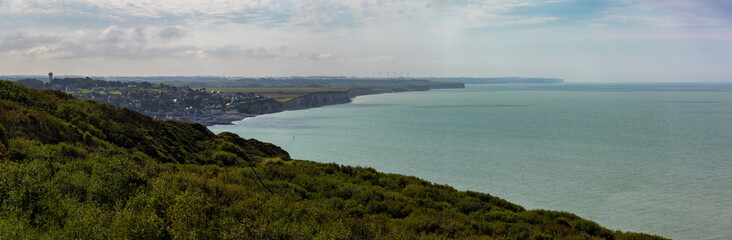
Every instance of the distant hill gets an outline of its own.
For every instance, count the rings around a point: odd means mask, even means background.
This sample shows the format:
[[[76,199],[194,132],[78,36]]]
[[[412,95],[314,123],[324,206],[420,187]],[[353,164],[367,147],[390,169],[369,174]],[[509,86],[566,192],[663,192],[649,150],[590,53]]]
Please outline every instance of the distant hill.
[[[214,134],[200,124],[156,120],[135,112],[92,101],[82,101],[59,91],[30,89],[8,81],[0,81],[0,239],[328,239],[437,239],[458,238],[483,239],[663,239],[655,236],[609,230],[570,213],[541,210],[529,210],[485,193],[459,191],[447,186],[434,184],[412,177],[378,172],[370,168],[343,166],[290,159],[288,153],[276,146],[251,139],[243,139],[231,133]]]
[[[431,81],[440,82],[459,82],[465,84],[543,84],[558,83],[562,83],[565,81],[563,79],[553,78],[532,78],[510,77],[483,78],[477,78],[458,77],[454,78],[425,78]]]

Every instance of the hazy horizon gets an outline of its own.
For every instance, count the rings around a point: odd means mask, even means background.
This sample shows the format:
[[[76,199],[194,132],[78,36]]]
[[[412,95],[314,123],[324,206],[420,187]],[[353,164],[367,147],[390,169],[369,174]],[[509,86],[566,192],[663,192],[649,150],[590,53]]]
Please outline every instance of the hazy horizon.
[[[507,76],[561,78],[568,82],[731,82],[732,71],[732,3],[719,0],[685,1],[674,0],[630,1],[386,1],[371,0],[351,1],[184,1],[82,0],[62,1],[40,0],[0,0],[0,70],[0,75],[41,75],[50,71],[58,75],[111,76],[334,76],[378,77],[379,72],[409,73],[410,77],[503,77]]]

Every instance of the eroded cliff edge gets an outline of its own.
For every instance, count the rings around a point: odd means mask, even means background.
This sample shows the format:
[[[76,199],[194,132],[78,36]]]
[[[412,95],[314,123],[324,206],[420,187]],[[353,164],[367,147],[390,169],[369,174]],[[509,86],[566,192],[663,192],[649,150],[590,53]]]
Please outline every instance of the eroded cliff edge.
[[[352,88],[347,91],[331,92],[320,92],[312,93],[296,97],[286,101],[279,101],[270,98],[242,103],[238,110],[243,113],[250,114],[264,114],[280,112],[288,110],[296,110],[305,109],[337,104],[349,103],[355,97],[365,95],[386,93],[414,91],[427,91],[431,89],[464,88],[464,84],[460,83],[438,83],[431,85],[408,85],[397,88]]]

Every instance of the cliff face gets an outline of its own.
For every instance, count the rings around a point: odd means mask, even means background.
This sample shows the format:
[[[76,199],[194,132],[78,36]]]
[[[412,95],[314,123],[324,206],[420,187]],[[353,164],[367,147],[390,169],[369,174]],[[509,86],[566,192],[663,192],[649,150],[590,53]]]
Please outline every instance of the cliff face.
[[[356,96],[392,92],[419,91],[427,91],[431,89],[450,88],[464,88],[464,84],[460,83],[447,83],[435,83],[428,85],[415,85],[411,84],[398,88],[386,88],[382,89],[366,88],[354,88],[344,92],[321,92],[308,94],[297,97],[285,102],[280,102],[273,99],[258,100],[242,104],[238,111],[243,113],[254,114],[263,114],[279,112],[287,110],[297,110],[318,107],[328,105],[348,103]]]
[[[273,99],[266,99],[262,100],[259,100],[241,104],[239,111],[243,113],[256,114],[263,114],[279,112],[286,110],[281,102],[277,101]]]
[[[437,89],[456,88],[465,88],[465,87],[464,83],[456,82],[446,82],[442,83],[436,83],[430,86],[431,89]]]
[[[353,98],[357,96],[372,94],[376,94],[377,93],[374,89],[370,88],[353,88],[349,90],[348,89],[347,93],[350,98]]]
[[[329,92],[313,93],[297,97],[283,103],[272,99],[259,100],[246,103],[243,103],[239,109],[240,112],[254,114],[264,114],[284,111],[287,110],[295,110],[311,108],[329,105],[346,103],[350,102],[355,93],[347,92]],[[364,91],[360,91],[357,93],[364,93]]]
[[[426,78],[430,81],[435,82],[453,82],[468,84],[510,84],[525,83],[540,84],[563,83],[565,80],[558,78],[533,78],[511,77],[478,78],[459,77],[457,78]]]
[[[315,93],[309,94],[294,98],[291,100],[284,103],[284,108],[287,110],[294,110],[310,108],[318,107],[327,105],[347,103],[351,101],[348,92],[324,92],[322,93]]]

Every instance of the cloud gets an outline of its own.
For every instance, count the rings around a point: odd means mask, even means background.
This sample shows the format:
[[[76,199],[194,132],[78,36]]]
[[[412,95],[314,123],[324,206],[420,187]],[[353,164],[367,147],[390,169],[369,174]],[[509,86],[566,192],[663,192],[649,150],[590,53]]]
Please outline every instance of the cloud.
[[[720,24],[716,19],[701,17],[690,14],[676,14],[678,15],[664,16],[648,16],[626,15],[608,15],[601,19],[601,22],[607,25],[627,25],[660,28],[694,27],[715,26],[719,26]]]
[[[222,46],[206,52],[207,55],[215,57],[226,58],[243,58],[266,59],[274,59],[283,56],[286,48],[274,49],[270,49],[262,47],[245,49],[240,46],[236,45],[228,45],[226,46]]]
[[[167,27],[162,29],[158,32],[158,36],[162,39],[168,40],[175,39],[179,39],[181,38],[186,34],[184,30],[179,27]]]
[[[684,1],[680,0],[652,0],[639,2],[608,0],[585,1],[581,0],[491,0],[479,1],[467,0],[433,1],[411,0],[398,1],[360,0],[246,0],[231,1],[167,0],[146,1],[129,0],[0,0],[0,14],[41,25],[57,25],[61,28],[102,21],[105,27],[111,25],[130,27],[138,25],[152,26],[164,22],[175,27],[167,27],[154,34],[160,38],[170,40],[184,37],[189,26],[193,24],[211,23],[218,24],[235,23],[282,29],[324,32],[342,29],[357,29],[394,24],[423,28],[440,21],[452,23],[449,27],[465,29],[501,27],[515,25],[539,25],[580,27],[588,25],[620,24],[624,21],[632,21],[663,26],[662,22],[673,22],[668,26],[715,26],[732,24],[732,2],[717,0]],[[2,20],[9,23],[16,20]]]
[[[39,46],[41,47],[35,47],[27,49],[21,50],[12,51],[7,54],[10,56],[21,57],[42,58],[46,58],[52,54],[54,53],[53,49],[43,46]]]
[[[50,57],[61,58],[78,58],[101,57],[136,59],[183,57],[199,57],[204,51],[192,45],[179,45],[167,44],[155,35],[148,34],[152,32],[163,33],[174,28],[151,28],[140,26],[129,28],[124,28],[113,25],[102,30],[96,31],[79,31],[63,34],[32,34],[24,32],[13,32],[0,35],[0,53],[4,52],[11,56],[19,56],[33,58],[46,58]],[[182,34],[175,36],[167,36],[167,38],[180,38]]]
[[[322,30],[332,28],[354,28],[363,25],[369,16],[380,15],[379,11],[379,5],[373,1],[368,1],[354,0],[352,1],[297,1],[290,17],[290,24],[302,27],[309,27],[318,30]]]
[[[594,19],[587,22],[590,24],[597,24],[607,26],[625,26],[659,28],[709,28],[732,27],[732,9],[732,2],[711,0],[689,1],[667,0],[650,0],[627,5],[613,9],[603,16]]]
[[[178,46],[151,46],[136,44],[108,44],[107,42],[99,41],[97,42],[71,42],[63,45],[57,50],[66,53],[65,58],[91,58],[98,57],[124,59],[154,59],[177,58],[194,58],[203,56],[203,50],[196,47],[188,45]]]
[[[427,2],[414,0],[402,1],[352,0],[273,0],[204,1],[198,0],[163,0],[149,1],[127,0],[71,0],[67,1],[47,0],[0,0],[0,13],[17,17],[39,24],[53,24],[50,20],[61,17],[85,24],[92,22],[104,22],[108,25],[128,26],[140,24],[151,25],[157,22],[164,21],[170,25],[186,26],[193,22],[238,23],[252,24],[262,26],[273,26],[306,29],[317,31],[326,31],[339,28],[357,28],[377,19],[408,18],[425,7]],[[60,27],[68,27],[68,24],[59,24]]]
[[[561,71],[576,72],[578,68],[562,68],[563,62],[581,62],[617,55],[639,55],[637,46],[674,46],[644,53],[651,59],[666,51],[686,46],[676,41],[661,42],[667,39],[688,38],[732,40],[732,7],[728,1],[701,0],[697,1],[673,0],[622,1],[610,0],[427,0],[155,0],[0,0],[0,59],[5,59],[2,65],[12,69],[30,68],[19,63],[31,62],[36,65],[62,63],[70,66],[79,63],[80,69],[97,62],[102,66],[108,60],[127,64],[126,72],[134,72],[141,68],[150,68],[149,72],[157,71],[162,64],[176,70],[223,72],[242,72],[242,62],[250,66],[246,71],[270,74],[289,71],[295,74],[329,71],[341,74],[351,71],[371,72],[388,68],[398,68],[406,71],[445,74],[439,71],[473,74],[509,74],[515,70],[523,70],[533,74],[550,68],[537,66],[556,63],[553,74],[559,75]],[[723,51],[704,50],[699,56],[722,55],[717,62],[728,63],[729,57]],[[701,48],[711,43],[688,44]],[[687,52],[702,51],[688,46]],[[166,61],[147,61],[160,58]]]
[[[309,55],[308,59],[311,60],[316,61],[327,60],[331,60],[335,58],[333,54],[329,53],[316,53],[318,54],[313,54]]]
[[[133,40],[130,33],[132,33],[132,29],[122,29],[117,26],[113,25],[104,30],[99,34],[98,39],[99,40],[103,42],[112,43],[117,43],[123,41]]]
[[[544,24],[556,20],[556,17],[542,17],[540,16],[536,17],[528,16],[504,16],[506,15],[495,14],[480,10],[470,10],[467,17],[458,22],[457,26],[461,28],[474,28],[497,27],[516,25],[521,25]]]
[[[140,41],[146,41],[147,38],[146,27],[142,26],[138,26],[132,29],[132,35],[135,40]]]
[[[67,52],[67,58],[105,57],[116,58],[139,59],[174,58],[193,58],[203,56],[203,50],[195,46],[189,45],[184,45],[170,44],[164,41],[169,39],[180,38],[184,35],[179,30],[170,31],[178,28],[174,27],[167,27],[160,29],[140,26],[132,28],[123,28],[113,25],[100,32],[83,32],[76,34],[75,38],[69,40],[64,42],[58,47],[59,51]],[[152,32],[158,34],[149,34]]]
[[[188,35],[181,27],[149,27],[141,26],[126,28],[113,25],[102,30],[94,31],[77,31],[73,33],[59,34],[32,34],[24,32],[13,32],[0,35],[0,54],[4,53],[9,56],[42,59],[52,58],[73,59],[98,57],[116,59],[156,59],[179,58],[188,59],[216,58],[223,59],[280,59],[306,61],[319,61],[336,59],[336,55],[331,53],[318,53],[293,51],[286,46],[274,47],[245,47],[233,44],[221,46],[196,46],[188,44],[178,44],[169,40],[176,39],[183,39]]]
[[[53,5],[53,2],[44,0],[2,0],[0,3],[0,13],[13,14],[48,14],[59,13],[58,9],[51,7],[47,7]]]
[[[368,59],[368,60],[373,61],[390,61],[396,58],[394,56],[390,56],[380,55]]]
[[[237,45],[227,45],[205,51],[205,55],[216,58],[237,59],[248,59],[271,60],[287,60],[310,61],[315,61],[332,60],[336,58],[335,54],[329,53],[304,53],[293,51],[288,46],[282,46],[275,48],[255,47],[257,48],[247,48]]]
[[[33,34],[23,31],[18,32],[14,32],[4,33],[0,34],[0,51],[5,51],[26,49],[36,47],[42,46],[48,44],[52,44],[60,41],[60,37],[56,36],[37,34]]]

